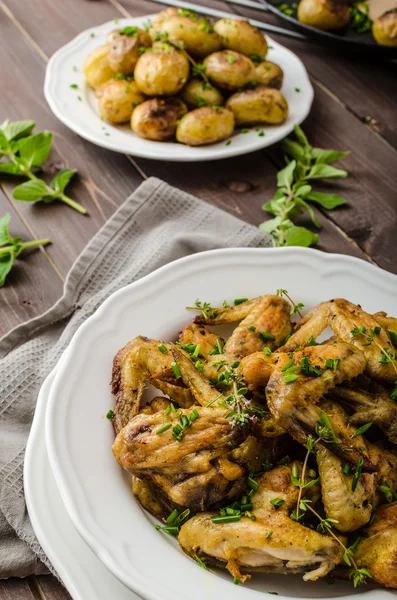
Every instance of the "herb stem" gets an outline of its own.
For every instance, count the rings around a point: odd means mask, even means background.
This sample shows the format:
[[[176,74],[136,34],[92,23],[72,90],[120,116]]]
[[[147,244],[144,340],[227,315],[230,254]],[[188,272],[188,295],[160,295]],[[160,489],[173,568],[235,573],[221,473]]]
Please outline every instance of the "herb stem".
[[[51,240],[47,238],[43,239],[35,240],[28,242],[26,242],[22,243],[20,247],[21,251],[28,248],[31,248],[39,246],[43,246],[48,244],[51,243]],[[9,253],[15,250],[15,246],[8,246],[0,248],[0,254],[4,254]]]

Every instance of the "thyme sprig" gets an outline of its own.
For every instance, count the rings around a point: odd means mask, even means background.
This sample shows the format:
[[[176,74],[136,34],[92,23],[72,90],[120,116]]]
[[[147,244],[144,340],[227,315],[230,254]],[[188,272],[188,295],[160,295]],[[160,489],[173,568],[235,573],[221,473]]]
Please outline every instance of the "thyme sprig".
[[[265,211],[272,214],[274,218],[264,222],[258,227],[272,235],[274,246],[310,246],[319,242],[319,236],[306,228],[294,225],[293,218],[307,212],[315,227],[321,229],[321,224],[310,203],[315,203],[327,210],[331,210],[346,203],[344,199],[337,195],[317,192],[312,189],[311,181],[318,179],[345,179],[348,175],[347,171],[336,168],[330,164],[346,156],[350,153],[311,147],[303,131],[298,125],[294,127],[295,139],[287,138],[281,142],[281,148],[286,156],[287,166],[278,172],[277,179],[278,189],[271,201],[262,206]]]
[[[277,289],[276,294],[277,296],[281,297],[284,295],[288,300],[292,306],[291,305],[290,314],[291,316],[296,313],[302,318],[303,316],[301,311],[302,307],[303,309],[305,304],[301,303],[296,304],[292,299],[288,293],[288,291],[284,289]]]

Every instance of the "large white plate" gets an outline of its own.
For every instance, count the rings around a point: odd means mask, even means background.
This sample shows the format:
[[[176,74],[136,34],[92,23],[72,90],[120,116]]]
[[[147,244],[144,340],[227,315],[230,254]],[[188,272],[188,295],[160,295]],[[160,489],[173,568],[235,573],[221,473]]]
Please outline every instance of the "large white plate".
[[[96,556],[78,533],[66,511],[50,467],[45,444],[45,415],[49,391],[56,372],[52,372],[45,381],[38,396],[34,419],[25,454],[24,483],[25,495],[30,519],[39,542],[74,600],[140,600],[138,596],[119,581]]]
[[[285,123],[279,126],[260,127],[265,131],[265,136],[259,137],[254,128],[246,134],[237,133],[233,136],[231,144],[227,146],[225,141],[207,146],[195,148],[172,142],[156,142],[140,138],[133,133],[128,125],[115,126],[100,120],[95,93],[86,85],[82,67],[85,59],[92,50],[106,43],[106,36],[112,30],[129,25],[140,26],[155,14],[137,18],[120,19],[117,25],[112,21],[83,32],[56,52],[51,58],[47,66],[44,89],[45,96],[52,110],[59,120],[82,137],[99,146],[115,151],[151,159],[175,161],[199,161],[219,159],[248,153],[272,145],[286,136],[293,130],[294,125],[302,123],[309,113],[313,99],[313,89],[304,65],[296,55],[272,39],[268,38],[271,47],[267,57],[281,66],[285,74],[282,91],[289,103],[290,113]],[[74,84],[78,84],[78,89],[70,88]]]
[[[183,308],[199,297],[216,305],[225,300],[274,292],[279,288],[288,289],[293,298],[309,307],[322,300],[342,296],[359,303],[368,311],[384,310],[394,314],[397,289],[397,277],[358,259],[306,249],[234,249],[205,252],[181,259],[116,292],[78,330],[60,362],[50,394],[46,423],[47,446],[52,467],[67,510],[76,528],[106,566],[126,585],[148,600],[218,600],[227,596],[229,600],[249,600],[257,596],[258,591],[276,591],[283,597],[308,597],[343,596],[358,593],[348,586],[328,586],[324,583],[304,584],[300,578],[255,576],[249,584],[235,587],[226,573],[219,576],[203,570],[192,560],[186,557],[174,541],[155,530],[152,519],[144,513],[131,496],[129,479],[118,466],[110,451],[114,432],[104,416],[113,404],[109,386],[112,359],[117,350],[138,333],[170,341],[192,315]],[[392,596],[391,592],[381,590],[370,592],[377,600]]]

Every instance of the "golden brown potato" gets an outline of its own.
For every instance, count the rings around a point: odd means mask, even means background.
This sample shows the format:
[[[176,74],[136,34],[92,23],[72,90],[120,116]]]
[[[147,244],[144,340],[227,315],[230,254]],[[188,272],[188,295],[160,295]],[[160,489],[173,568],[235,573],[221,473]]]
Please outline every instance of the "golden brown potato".
[[[92,52],[90,54],[85,61],[83,68],[86,79],[89,86],[95,89],[102,85],[105,82],[112,77],[113,71],[109,65],[109,50],[108,46],[102,46],[97,48]]]
[[[253,63],[247,56],[231,50],[224,50],[210,55],[204,60],[205,72],[210,81],[216,86],[229,91],[234,91],[244,87],[255,80],[255,68]]]
[[[171,96],[177,94],[186,83],[189,72],[189,63],[186,57],[172,46],[166,43],[157,44],[150,50],[144,53],[139,59],[136,65],[134,73],[134,77],[139,89],[145,94],[151,96]]]
[[[146,139],[157,141],[167,141],[175,137],[178,122],[187,111],[186,105],[178,98],[173,97],[171,98],[153,98],[146,101],[136,107],[133,111],[131,119],[131,127],[136,134]]]
[[[318,29],[327,30],[334,30],[341,29],[349,23],[350,19],[350,12],[348,6],[348,2],[343,0],[301,0],[298,9],[298,20],[305,24]]]
[[[150,35],[154,41],[160,40],[181,43],[188,53],[200,58],[203,58],[209,54],[221,49],[222,45],[221,39],[207,20],[193,11],[180,9],[176,12],[178,13],[155,22],[150,31]]]
[[[281,68],[276,64],[270,61],[263,61],[256,66],[255,70],[256,74],[255,78],[258,84],[267,87],[277,89],[281,89],[283,81],[283,72]]]
[[[115,73],[132,74],[142,52],[142,49],[150,47],[152,44],[150,35],[147,32],[136,27],[125,27],[125,28],[109,34],[108,39],[111,38],[109,42],[109,64]]]
[[[278,90],[259,86],[255,89],[247,90],[233,94],[227,101],[225,106],[234,113],[236,125],[273,124],[279,124],[285,121],[288,115],[288,104],[282,93]]]
[[[215,88],[201,79],[194,78],[186,83],[180,94],[183,101],[190,107],[194,108],[206,106],[211,106],[215,105],[218,106],[222,105],[224,100],[222,94]]]
[[[216,22],[214,26],[215,31],[219,34],[222,40],[223,47],[230,49],[249,56],[260,57],[263,61],[266,56],[268,48],[267,42],[264,36],[258,29],[254,27],[247,21],[230,18],[224,18]]]
[[[374,37],[378,44],[393,47],[397,47],[397,8],[386,12],[379,18],[374,21],[372,27],[372,32]]]
[[[194,110],[186,114],[181,120],[177,127],[176,137],[179,142],[192,146],[197,146],[214,143],[222,140],[228,137],[233,133],[234,127],[234,117],[232,112],[224,108],[218,107],[202,107]]]
[[[96,93],[99,99],[98,106],[101,117],[113,123],[122,123],[130,120],[134,108],[145,100],[145,96],[140,92],[134,81],[123,80],[119,79],[110,79],[97,89]]]
[[[158,13],[154,22],[155,25],[157,25],[163,21],[173,16],[177,16],[178,14],[178,8],[170,7],[168,7]]]

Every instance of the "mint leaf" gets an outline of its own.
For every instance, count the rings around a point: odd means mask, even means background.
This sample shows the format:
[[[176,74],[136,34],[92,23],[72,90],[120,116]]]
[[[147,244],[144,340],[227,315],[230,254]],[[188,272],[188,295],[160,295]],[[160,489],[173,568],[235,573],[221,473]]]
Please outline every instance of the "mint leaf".
[[[36,201],[48,195],[48,189],[44,181],[38,179],[34,179],[23,183],[15,187],[13,191],[13,198],[17,200],[25,201],[29,202],[32,201]]]
[[[12,174],[17,175],[22,173],[22,172],[18,165],[8,162],[3,162],[1,163],[0,164],[0,173]]]
[[[347,203],[342,197],[334,194],[329,194],[317,192],[310,192],[306,197],[306,199],[315,202],[319,204],[324,208],[330,210]]]
[[[277,218],[271,219],[269,220],[264,222],[259,225],[259,229],[268,233],[272,233],[277,230],[281,223],[281,221],[280,217],[275,217]]]
[[[305,208],[307,211],[312,221],[316,226],[316,227],[320,228],[322,227],[321,223],[315,214],[313,208],[307,203],[302,199],[298,198],[296,200],[296,204]]]
[[[12,250],[8,253],[0,254],[0,288],[4,285],[6,278],[12,267],[14,260],[14,254]]]
[[[320,163],[327,164],[334,162],[343,158],[349,155],[350,153],[348,150],[347,152],[332,150],[327,150],[320,148],[312,148],[312,156],[315,160],[316,163]]]
[[[298,183],[294,186],[294,190],[295,196],[304,197],[311,192],[312,188],[311,186],[301,182],[299,183]]]
[[[11,217],[12,216],[8,213],[1,218],[0,219],[0,246],[4,246],[10,244],[12,244],[12,239],[9,233],[9,225]]]
[[[295,125],[294,130],[295,135],[300,144],[306,149],[311,149],[311,145],[309,144],[308,140],[303,131],[298,125]]]
[[[293,226],[286,230],[285,236],[285,246],[293,246],[308,247],[318,242],[319,236],[313,233],[307,229],[303,227]]]
[[[71,169],[69,170],[65,169],[61,170],[51,182],[50,184],[53,189],[58,193],[63,193],[66,187],[75,173],[77,172],[76,169]]]
[[[35,121],[27,120],[12,122],[5,120],[0,127],[8,141],[15,140],[25,136],[29,135],[35,126]]]
[[[296,160],[301,162],[305,164],[310,164],[310,158],[307,151],[298,143],[287,138],[280,143],[281,150]]]
[[[2,130],[0,128],[0,150],[5,151],[9,146],[8,140]],[[4,153],[3,151],[2,153]]]
[[[278,187],[285,187],[289,190],[293,181],[293,176],[294,170],[296,166],[296,161],[292,160],[285,168],[278,172],[277,177],[277,183]]]
[[[52,140],[52,134],[47,130],[23,139],[19,145],[19,153],[25,164],[28,168],[33,167],[40,167],[43,162],[47,159],[51,148]]]
[[[348,175],[347,171],[336,168],[330,165],[324,164],[315,164],[311,169],[309,173],[306,177],[308,179],[322,178],[335,179],[345,179]]]

